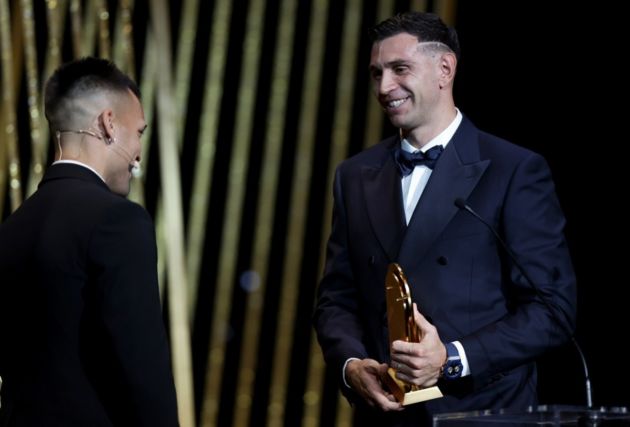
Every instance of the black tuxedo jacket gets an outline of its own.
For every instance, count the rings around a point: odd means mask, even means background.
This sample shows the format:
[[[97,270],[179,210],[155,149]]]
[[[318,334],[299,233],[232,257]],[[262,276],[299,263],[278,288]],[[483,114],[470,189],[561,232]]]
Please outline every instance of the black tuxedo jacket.
[[[170,365],[168,345],[160,307],[156,270],[156,247],[152,222],[143,208],[115,194],[89,169],[74,164],[58,164],[50,167],[36,193],[0,226],[0,375],[4,382],[1,392],[0,426],[178,426],[175,392]]]
[[[343,364],[349,357],[372,358],[384,363],[389,361],[384,279],[389,262],[399,262],[409,279],[412,296],[420,311],[436,326],[443,342],[459,340],[464,347],[472,375],[441,386],[447,397],[412,406],[397,414],[370,413],[357,401],[358,417],[368,414],[364,425],[418,425],[418,419],[442,412],[478,409],[521,408],[536,402],[536,375],[533,360],[546,350],[567,340],[567,336],[506,256],[489,230],[470,214],[457,208],[453,201],[461,197],[499,232],[552,305],[557,315],[571,331],[574,327],[576,295],[574,275],[563,233],[565,223],[547,164],[539,155],[480,131],[465,117],[438,161],[409,223],[405,224],[400,178],[391,152],[399,143],[399,138],[391,138],[345,161],[338,167],[334,184],[334,220],[328,245],[325,272],[319,288],[315,325],[326,362],[341,376]],[[352,399],[352,392],[342,385],[345,393]]]

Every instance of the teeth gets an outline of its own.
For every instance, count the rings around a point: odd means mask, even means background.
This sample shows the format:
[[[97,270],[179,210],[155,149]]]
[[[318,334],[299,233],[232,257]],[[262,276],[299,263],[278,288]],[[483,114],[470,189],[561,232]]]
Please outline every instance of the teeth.
[[[400,99],[391,101],[387,104],[389,108],[396,108],[406,101],[406,97],[405,99]]]

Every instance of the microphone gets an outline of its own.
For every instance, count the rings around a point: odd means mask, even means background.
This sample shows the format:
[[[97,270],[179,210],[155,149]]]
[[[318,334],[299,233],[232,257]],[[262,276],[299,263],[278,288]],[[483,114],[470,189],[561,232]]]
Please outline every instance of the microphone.
[[[129,162],[129,170],[133,177],[137,178],[141,176],[142,172],[140,162],[135,159],[129,152],[119,145],[107,144],[113,151],[124,159]]]
[[[500,236],[496,230],[478,214],[461,198],[456,198],[454,202],[456,207],[469,213],[487,227],[492,233],[501,246],[508,255],[518,270],[526,280],[529,285],[534,291],[536,295],[549,311],[556,322],[570,338],[580,357],[584,373],[587,405],[590,410],[593,407],[592,400],[592,393],[589,373],[585,356],[580,346],[574,336],[564,322],[559,318],[549,302],[542,294],[539,288],[525,270],[512,251]]]

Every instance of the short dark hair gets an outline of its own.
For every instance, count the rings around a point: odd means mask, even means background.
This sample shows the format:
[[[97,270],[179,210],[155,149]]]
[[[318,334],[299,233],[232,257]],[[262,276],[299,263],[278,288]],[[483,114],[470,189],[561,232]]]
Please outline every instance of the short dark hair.
[[[454,28],[448,26],[442,21],[438,15],[432,13],[416,12],[405,12],[396,15],[383,21],[370,29],[370,36],[373,42],[378,42],[390,37],[403,33],[407,33],[416,36],[419,42],[439,42],[449,47],[455,54],[458,60],[460,56],[460,47],[458,37]]]
[[[46,84],[44,105],[46,116],[51,122],[60,114],[65,114],[59,109],[63,109],[64,102],[92,92],[107,91],[126,93],[128,89],[140,100],[140,92],[136,83],[121,71],[117,67],[113,62],[105,59],[90,57],[85,57],[62,65],[53,73]]]

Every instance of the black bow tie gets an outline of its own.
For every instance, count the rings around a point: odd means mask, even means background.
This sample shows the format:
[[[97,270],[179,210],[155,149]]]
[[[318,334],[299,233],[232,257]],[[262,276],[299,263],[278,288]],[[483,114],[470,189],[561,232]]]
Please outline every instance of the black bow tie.
[[[433,169],[444,149],[440,144],[431,148],[424,153],[419,151],[418,152],[410,153],[404,150],[399,146],[394,151],[394,159],[400,171],[402,177],[404,177],[412,173],[413,169],[418,165],[424,165],[431,169]]]

